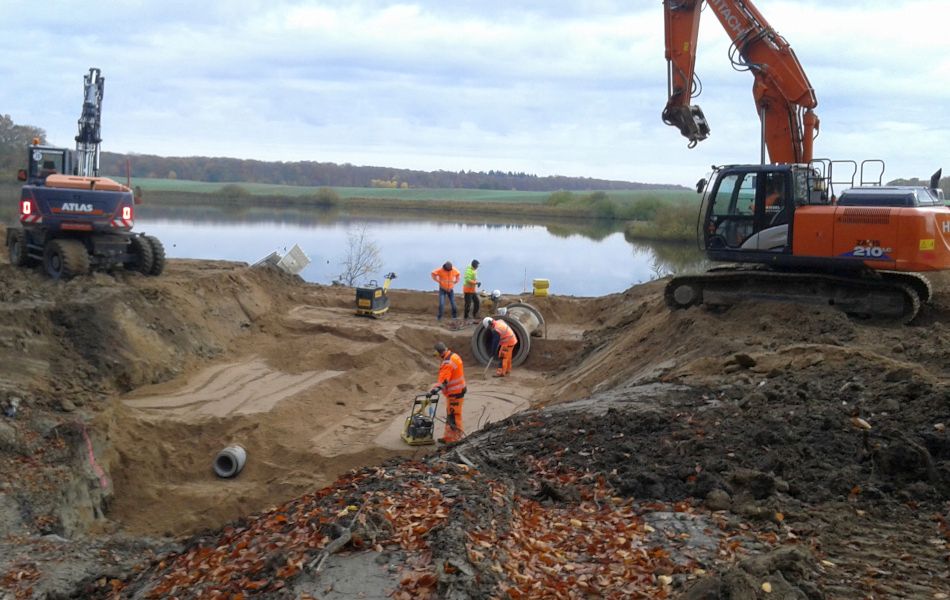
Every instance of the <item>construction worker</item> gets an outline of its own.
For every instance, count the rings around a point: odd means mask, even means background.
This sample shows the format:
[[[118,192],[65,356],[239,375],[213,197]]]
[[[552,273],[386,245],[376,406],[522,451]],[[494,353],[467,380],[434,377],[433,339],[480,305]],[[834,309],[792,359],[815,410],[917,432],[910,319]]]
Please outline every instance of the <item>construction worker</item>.
[[[511,371],[512,354],[515,346],[518,342],[517,336],[511,327],[506,322],[501,319],[494,319],[490,317],[485,317],[482,322],[482,326],[489,330],[492,334],[492,355],[497,355],[499,362],[499,367],[495,373],[495,377],[503,377],[509,375]]]
[[[437,316],[437,320],[441,320],[443,314],[445,301],[447,297],[451,306],[452,319],[457,319],[457,309],[454,298],[454,286],[460,279],[460,274],[458,270],[454,268],[451,262],[446,261],[443,266],[432,271],[431,275],[433,280],[439,284],[439,304]]]
[[[784,204],[783,200],[784,178],[782,174],[776,173],[770,175],[766,185],[766,193],[765,206],[770,207],[777,206],[782,207]]]
[[[442,391],[447,398],[446,419],[446,424],[443,436],[437,440],[441,443],[451,443],[459,441],[464,433],[462,422],[462,409],[464,396],[467,390],[464,375],[464,369],[462,360],[458,354],[450,351],[443,342],[437,342],[434,346],[434,350],[441,360],[438,376],[438,383],[429,392],[433,395]]]
[[[472,318],[478,318],[478,314],[480,307],[480,302],[477,293],[477,289],[481,284],[477,279],[477,269],[480,264],[478,260],[472,260],[470,266],[466,269],[463,281],[464,304],[463,311],[463,318],[468,319],[470,313]]]

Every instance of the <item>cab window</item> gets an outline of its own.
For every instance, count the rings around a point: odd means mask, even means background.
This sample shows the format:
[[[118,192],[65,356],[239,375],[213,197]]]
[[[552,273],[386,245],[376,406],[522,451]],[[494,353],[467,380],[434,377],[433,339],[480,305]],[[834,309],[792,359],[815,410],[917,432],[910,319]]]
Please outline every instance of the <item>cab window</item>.
[[[43,177],[55,173],[64,173],[64,154],[60,151],[53,151],[33,150],[31,165],[32,169],[31,176],[36,177]]]
[[[713,210],[713,214],[717,216],[752,216],[754,212],[756,185],[756,173],[745,173],[743,174],[730,174],[722,178],[716,194]]]

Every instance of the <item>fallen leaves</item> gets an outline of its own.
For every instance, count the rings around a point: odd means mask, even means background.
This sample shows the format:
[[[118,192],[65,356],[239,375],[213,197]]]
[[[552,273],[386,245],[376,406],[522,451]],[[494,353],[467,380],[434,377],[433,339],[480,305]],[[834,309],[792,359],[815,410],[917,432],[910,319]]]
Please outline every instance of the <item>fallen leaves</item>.
[[[645,513],[664,513],[683,523],[696,519],[691,503],[638,503],[615,495],[604,476],[565,469],[554,456],[528,463],[532,486],[544,480],[551,489],[572,490],[571,502],[542,502],[516,493],[511,485],[447,463],[422,464],[412,461],[348,473],[332,486],[273,508],[260,515],[225,528],[214,539],[198,538],[180,554],[165,555],[139,576],[146,583],[124,582],[129,592],[150,598],[247,597],[274,595],[279,589],[292,590],[295,577],[320,571],[313,566],[332,548],[370,548],[381,553],[397,547],[403,551],[394,599],[437,598],[445,580],[467,581],[489,595],[514,599],[667,598],[680,582],[703,576],[705,572],[688,554],[672,559],[668,548],[685,547],[691,535],[655,522],[653,527],[642,518]],[[750,532],[740,527],[734,535],[719,531],[718,560],[731,561],[739,555]],[[453,534],[442,535],[448,526],[459,532],[461,547],[444,547]],[[776,534],[761,534],[757,541],[764,544],[780,543]],[[439,558],[433,561],[431,540],[439,539]],[[352,540],[340,534],[352,531]]]
[[[469,533],[468,556],[476,566],[505,576],[499,583],[500,592],[512,599],[547,598],[581,598],[593,596],[608,598],[666,598],[675,572],[689,573],[693,567],[673,564],[665,550],[650,545],[646,539],[652,529],[634,511],[632,501],[597,503],[592,499],[609,497],[602,479],[589,485],[579,482],[580,475],[561,472],[555,475],[561,484],[576,484],[584,497],[591,498],[576,504],[549,506],[527,498],[516,498],[509,530],[503,533],[493,529],[480,529]],[[545,465],[539,462],[534,468],[543,472]]]

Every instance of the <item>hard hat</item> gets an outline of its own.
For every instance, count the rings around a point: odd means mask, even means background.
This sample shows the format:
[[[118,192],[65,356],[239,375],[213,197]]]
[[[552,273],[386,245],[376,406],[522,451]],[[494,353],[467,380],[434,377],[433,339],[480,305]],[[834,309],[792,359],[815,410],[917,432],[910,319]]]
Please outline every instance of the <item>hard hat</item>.
[[[491,294],[491,298],[493,299],[497,299],[500,298],[501,294],[500,290],[495,289]]]
[[[482,321],[482,326],[486,328],[490,328],[492,326],[493,320],[491,317],[485,317]]]

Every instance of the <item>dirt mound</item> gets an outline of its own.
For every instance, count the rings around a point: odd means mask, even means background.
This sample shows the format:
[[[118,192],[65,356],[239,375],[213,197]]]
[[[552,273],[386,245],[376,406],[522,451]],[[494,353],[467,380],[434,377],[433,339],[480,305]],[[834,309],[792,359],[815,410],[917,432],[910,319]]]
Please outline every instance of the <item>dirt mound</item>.
[[[60,283],[0,263],[1,404],[18,412],[0,419],[0,587],[23,598],[55,593],[73,597],[207,597],[215,591],[269,597],[569,597],[572,589],[596,597],[934,597],[948,587],[950,468],[948,361],[950,357],[950,287],[946,276],[934,275],[934,300],[911,327],[855,321],[830,308],[749,302],[718,313],[701,308],[671,312],[662,304],[662,280],[602,298],[530,298],[546,319],[527,362],[510,379],[492,379],[470,355],[471,324],[452,328],[434,321],[435,294],[393,290],[390,312],[380,320],[355,317],[353,289],[310,285],[276,271],[214,261],[170,261],[166,275],[155,279],[118,271]],[[437,365],[430,348],[442,339],[467,361],[466,440],[441,450],[406,448],[398,438],[412,396],[432,385]],[[224,482],[210,472],[213,455],[231,442],[245,446],[249,460],[239,477]],[[63,558],[69,552],[118,557],[77,563]],[[174,536],[160,543],[143,536]]]

